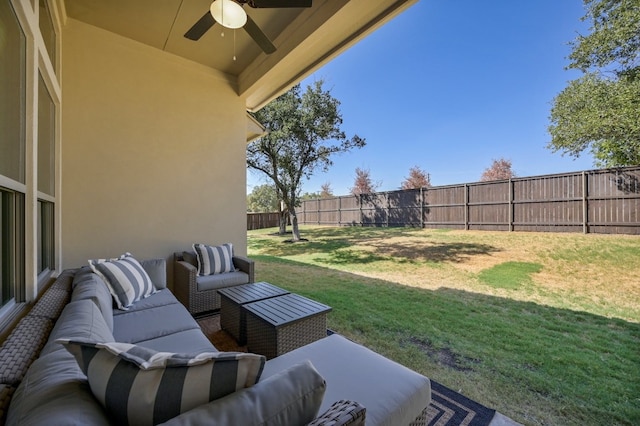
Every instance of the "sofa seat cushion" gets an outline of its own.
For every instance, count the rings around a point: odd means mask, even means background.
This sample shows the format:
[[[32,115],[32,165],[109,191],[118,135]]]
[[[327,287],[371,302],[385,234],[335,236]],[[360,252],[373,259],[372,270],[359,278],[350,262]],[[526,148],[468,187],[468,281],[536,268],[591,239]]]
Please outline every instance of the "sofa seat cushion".
[[[91,390],[96,398],[105,408],[116,424],[149,425],[166,421],[184,412],[242,389],[253,386],[259,379],[265,362],[265,356],[240,352],[209,352],[194,354],[159,352],[131,344],[114,342],[102,343],[75,341],[60,341],[75,357],[81,369],[87,376]]]
[[[41,352],[41,356],[64,348],[54,341],[59,338],[88,339],[93,339],[103,341],[114,341],[113,335],[103,316],[101,311],[93,301],[89,299],[71,301],[64,309],[49,336],[47,343]]]
[[[311,421],[317,416],[326,388],[326,382],[309,361],[304,361],[287,368],[273,375],[267,379],[263,379],[255,385],[196,408],[168,421],[165,425],[181,426],[194,425],[223,425],[264,426],[305,425]]]
[[[233,272],[202,276],[197,276],[196,281],[198,291],[215,290],[236,285],[245,284],[249,282],[249,277],[247,273],[240,271],[235,271]]]
[[[136,343],[153,339],[192,329],[199,329],[199,325],[184,307],[168,289],[159,291],[151,296],[136,303],[128,311],[114,310],[114,336],[116,341],[127,343]]]
[[[6,426],[25,425],[109,425],[108,417],[90,390],[86,377],[79,368],[73,356],[65,350],[59,350],[40,357],[32,364],[23,380],[14,393],[8,412]]]
[[[172,352],[178,349],[182,352],[189,353],[196,353],[218,351],[215,347],[202,332],[200,329],[190,329],[187,330],[147,340],[136,342],[137,345],[141,346],[161,352]]]
[[[357,402],[365,407],[367,424],[378,425],[393,425],[408,424],[417,418],[431,400],[431,391],[429,379],[409,369],[339,335],[335,334],[272,359],[267,362],[262,376],[264,380],[303,360],[309,359],[328,384],[320,411],[324,412],[337,400],[349,400]]]

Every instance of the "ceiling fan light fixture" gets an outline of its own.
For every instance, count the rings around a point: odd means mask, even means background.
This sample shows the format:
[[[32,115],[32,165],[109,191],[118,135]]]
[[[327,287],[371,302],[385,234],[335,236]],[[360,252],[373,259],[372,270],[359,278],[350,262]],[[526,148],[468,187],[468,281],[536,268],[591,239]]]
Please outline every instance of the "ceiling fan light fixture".
[[[243,8],[237,3],[232,0],[214,0],[210,7],[210,12],[216,22],[226,28],[235,29],[243,27],[247,21],[247,15]]]

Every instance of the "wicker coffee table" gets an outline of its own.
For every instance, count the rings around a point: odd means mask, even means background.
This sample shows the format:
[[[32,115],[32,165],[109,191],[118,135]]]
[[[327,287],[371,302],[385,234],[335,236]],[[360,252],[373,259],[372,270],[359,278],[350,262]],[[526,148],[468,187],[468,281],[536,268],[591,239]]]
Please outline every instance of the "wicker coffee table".
[[[246,345],[246,330],[245,311],[241,309],[242,305],[278,296],[289,294],[289,292],[283,289],[266,282],[253,283],[241,285],[218,290],[219,295],[221,296],[220,317],[220,326],[234,337],[238,344],[242,345]]]
[[[242,309],[246,311],[246,318],[247,346],[250,351],[264,355],[270,359],[327,336],[326,315],[333,308],[296,294],[289,294],[243,305]]]

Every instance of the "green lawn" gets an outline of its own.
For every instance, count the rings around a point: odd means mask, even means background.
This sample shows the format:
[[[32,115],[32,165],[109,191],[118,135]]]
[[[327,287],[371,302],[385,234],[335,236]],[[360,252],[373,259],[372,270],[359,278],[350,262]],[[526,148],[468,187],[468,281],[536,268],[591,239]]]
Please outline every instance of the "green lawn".
[[[640,237],[619,236],[426,230],[403,228],[348,228],[302,227],[302,236],[310,241],[292,244],[284,243],[286,237],[274,235],[275,228],[248,232],[249,256],[256,260],[257,280],[267,281],[333,306],[328,327],[525,424],[546,425],[567,425],[640,424],[640,276]]]

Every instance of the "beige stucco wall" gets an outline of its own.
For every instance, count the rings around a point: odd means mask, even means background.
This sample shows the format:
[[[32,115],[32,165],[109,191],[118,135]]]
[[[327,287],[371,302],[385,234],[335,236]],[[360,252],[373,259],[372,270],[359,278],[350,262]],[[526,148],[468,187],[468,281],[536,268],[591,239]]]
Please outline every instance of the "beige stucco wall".
[[[195,242],[218,243],[233,242],[237,254],[246,254],[246,168],[245,159],[246,115],[243,100],[238,97],[224,76],[201,66],[75,20],[69,20],[64,28],[62,56],[63,125],[62,132],[62,268],[83,266],[89,258],[114,257],[128,250],[139,258],[164,257],[169,259],[173,251],[185,249]]]

